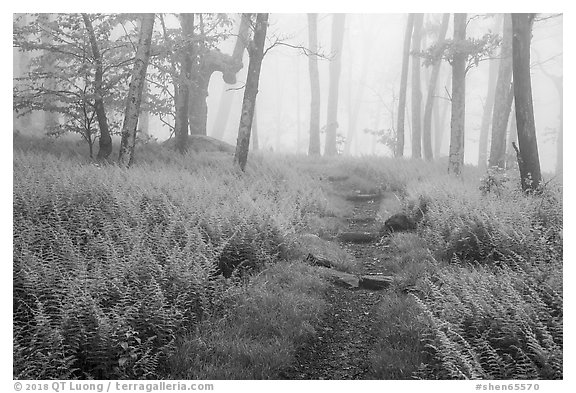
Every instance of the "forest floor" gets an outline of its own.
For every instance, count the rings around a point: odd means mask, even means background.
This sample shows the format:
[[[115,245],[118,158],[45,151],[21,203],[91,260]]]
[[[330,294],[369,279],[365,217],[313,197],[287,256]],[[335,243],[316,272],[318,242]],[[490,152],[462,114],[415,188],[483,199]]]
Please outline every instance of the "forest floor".
[[[335,284],[329,287],[325,295],[329,306],[317,328],[317,335],[300,346],[297,351],[294,364],[281,373],[281,378],[290,379],[318,380],[335,379],[373,379],[381,377],[375,374],[372,362],[375,344],[381,341],[379,305],[383,298],[388,295],[388,290],[378,291],[347,287]],[[345,250],[355,257],[359,263],[356,275],[388,275],[387,261],[393,257],[393,251],[383,243],[389,239],[376,236],[374,241],[357,243],[335,239],[339,247]],[[378,221],[377,217],[381,204],[398,205],[395,196],[389,192],[371,199],[363,200],[345,200],[352,208],[352,214],[341,219],[345,222],[345,231],[349,233],[368,233],[377,234],[384,223]],[[345,183],[333,180],[332,184],[337,194],[350,196],[361,194],[360,190],[348,189]]]

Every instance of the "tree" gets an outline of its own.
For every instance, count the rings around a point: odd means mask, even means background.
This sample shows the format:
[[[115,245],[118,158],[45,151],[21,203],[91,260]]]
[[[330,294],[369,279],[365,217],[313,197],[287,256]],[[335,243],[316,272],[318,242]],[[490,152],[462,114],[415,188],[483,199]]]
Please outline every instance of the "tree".
[[[103,82],[103,65],[102,58],[92,23],[88,14],[83,13],[82,16],[87,30],[95,64],[94,91],[94,105],[100,131],[98,159],[104,159],[108,158],[112,151],[112,141],[109,129],[103,98],[104,94],[102,86]]]
[[[434,135],[434,157],[440,157],[441,153],[441,150],[444,138],[446,121],[448,110],[451,105],[449,98],[445,97],[440,97],[443,99],[438,103],[441,105],[434,105],[434,128],[435,126]],[[451,90],[451,73],[447,72],[446,75],[447,80],[444,87],[446,91]],[[442,110],[441,112],[439,106],[442,106]]]
[[[412,34],[414,23],[414,14],[410,13],[408,16],[404,39],[401,76],[398,109],[395,156],[398,157],[402,157],[404,151],[405,129],[406,94],[407,88],[408,69],[410,56],[410,41]]]
[[[318,64],[317,56],[311,54],[308,58],[308,64],[310,76],[311,97],[310,112],[310,118],[309,145],[308,154],[319,156],[320,154],[320,88]],[[318,49],[317,40],[317,14],[308,14],[308,23],[309,47],[311,52],[316,53]]]
[[[216,138],[221,138],[224,134],[232,106],[232,102],[237,90],[228,91],[230,90],[226,83],[224,87],[213,127],[212,136]],[[233,62],[240,66],[242,63],[243,54],[249,39],[251,14],[247,13],[241,14],[241,18],[236,41],[232,56]]]
[[[196,46],[197,52],[197,67],[195,67],[192,78],[193,86],[189,109],[190,134],[199,135],[207,135],[207,118],[208,112],[207,101],[209,84],[211,77],[214,72],[221,72],[224,82],[228,84],[236,84],[236,73],[242,68],[241,57],[239,61],[233,56],[223,53],[213,45],[216,44],[219,37],[208,37],[209,32],[214,29],[220,24],[226,25],[230,22],[221,14],[216,14],[212,21],[212,27],[205,27],[204,14],[198,14],[199,20],[199,39]]]
[[[337,115],[339,92],[339,83],[341,68],[341,57],[343,44],[345,20],[345,14],[334,14],[332,26],[332,38],[331,49],[333,57],[330,63],[329,72],[329,82],[328,103],[326,133],[325,155],[332,156],[337,154],[337,139],[336,135],[338,126]]]
[[[434,62],[430,78],[424,113],[423,128],[423,142],[424,158],[429,161],[433,159],[432,143],[432,119],[433,109],[435,102],[436,87],[442,62],[441,63],[441,58],[436,58]],[[447,33],[450,16],[450,13],[444,13],[437,40],[437,46],[441,47]]]
[[[14,46],[23,52],[31,54],[30,68],[27,73],[15,79],[13,98],[14,109],[18,112],[18,116],[23,116],[34,111],[41,111],[51,114],[45,132],[49,135],[61,135],[67,133],[77,133],[87,142],[91,158],[94,142],[100,135],[99,129],[104,130],[100,140],[101,146],[100,158],[105,158],[112,146],[107,142],[106,128],[110,134],[118,133],[120,126],[120,114],[122,110],[129,73],[126,66],[133,62],[133,52],[129,34],[121,35],[117,38],[111,39],[112,30],[131,20],[132,15],[88,15],[89,27],[81,14],[53,14],[49,16],[41,14],[35,17],[31,15],[27,24],[14,24]],[[105,115],[107,119],[107,128],[101,122]],[[61,121],[57,121],[55,116],[60,116]]]
[[[495,97],[495,90],[497,79],[498,59],[492,59],[489,63],[487,92],[484,106],[480,129],[478,160],[478,167],[481,171],[486,169],[488,156],[487,155],[488,141],[490,126],[490,120],[492,119]],[[495,18],[494,25],[495,23],[495,31],[497,31],[502,22],[501,14],[498,14]]]
[[[512,29],[513,33],[512,50],[514,89],[514,97],[518,137],[518,146],[517,151],[522,189],[526,192],[532,192],[537,190],[541,182],[541,175],[533,107],[530,68],[530,49],[532,29],[535,14],[512,14]]]
[[[421,80],[421,64],[419,54],[421,48],[423,19],[423,14],[419,13],[415,15],[414,24],[414,29],[412,39],[412,50],[414,54],[412,64],[412,94],[411,98],[412,110],[412,158],[421,158],[421,148],[422,126],[421,109],[422,103]]]
[[[178,83],[174,84],[177,90],[175,93],[175,119],[174,128],[176,139],[176,145],[180,153],[185,153],[187,149],[188,136],[190,124],[189,125],[188,109],[191,96],[190,91],[192,87],[191,79],[192,75],[193,61],[195,56],[194,49],[194,13],[184,13],[180,15],[180,21],[182,29],[182,36],[184,41],[183,48],[180,54],[180,74],[178,78]]]
[[[511,98],[509,95],[511,91],[510,85],[512,78],[512,23],[510,14],[504,14],[502,46],[500,53],[500,60],[494,102],[494,108],[492,118],[492,132],[489,162],[490,167],[496,166],[503,169],[505,165],[506,145],[506,133],[511,107]]]
[[[247,162],[248,153],[250,142],[250,136],[258,89],[261,66],[264,55],[264,48],[269,16],[267,13],[258,13],[256,19],[256,24],[254,30],[254,37],[248,48],[249,58],[250,58],[242,106],[242,110],[234,159],[234,163],[239,166],[243,172]]]
[[[464,161],[464,143],[465,121],[465,87],[466,65],[466,53],[461,50],[455,49],[452,62],[452,102],[451,125],[451,131],[448,172],[458,176],[460,175]],[[462,45],[466,40],[466,34],[467,14],[463,13],[454,14],[454,42],[455,46]]]
[[[140,111],[141,98],[147,70],[150,53],[155,14],[149,13],[141,16],[139,37],[131,79],[129,86],[127,101],[123,125],[121,135],[122,137],[118,161],[121,166],[128,167],[133,163],[136,138],[136,129]]]

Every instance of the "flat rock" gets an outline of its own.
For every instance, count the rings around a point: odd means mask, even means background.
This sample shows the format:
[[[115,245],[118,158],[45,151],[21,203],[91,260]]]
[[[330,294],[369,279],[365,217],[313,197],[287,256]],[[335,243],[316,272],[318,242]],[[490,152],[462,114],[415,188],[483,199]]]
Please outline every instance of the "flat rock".
[[[341,232],[337,237],[342,241],[352,243],[367,243],[375,241],[379,239],[379,234],[375,233],[367,232]]]
[[[334,175],[332,176],[328,176],[327,180],[333,182],[340,181],[344,181],[348,179],[350,177],[347,175]]]
[[[392,281],[392,277],[388,276],[380,275],[364,275],[359,278],[359,288],[363,289],[376,290],[381,290],[389,287]]]
[[[349,289],[359,289],[359,280],[358,276],[351,274],[336,271],[332,271],[332,273],[330,276],[331,280],[335,285],[343,287]]]
[[[382,199],[382,194],[369,193],[367,194],[355,194],[349,195],[344,198],[348,201],[355,202],[360,202],[377,201],[381,199]]]
[[[356,271],[359,264],[355,257],[345,250],[341,249],[337,243],[322,239],[313,234],[299,234],[287,238],[287,243],[289,251],[289,257],[293,259],[307,259],[310,254],[315,258],[321,261],[329,261],[330,267],[336,269],[344,271]],[[315,266],[323,266],[317,264]]]

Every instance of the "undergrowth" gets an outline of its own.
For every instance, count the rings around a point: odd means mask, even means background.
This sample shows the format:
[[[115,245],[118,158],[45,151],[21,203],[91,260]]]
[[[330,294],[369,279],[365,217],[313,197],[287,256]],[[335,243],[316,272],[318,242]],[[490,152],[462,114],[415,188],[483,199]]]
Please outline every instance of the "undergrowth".
[[[48,153],[14,151],[14,262],[14,377],[28,379],[108,378],[119,379],[161,378],[171,374],[170,359],[175,355],[177,339],[194,333],[202,323],[222,317],[221,299],[231,288],[244,286],[246,273],[255,274],[286,255],[285,236],[305,225],[307,215],[321,212],[326,201],[309,178],[281,164],[255,159],[246,174],[241,175],[228,163],[200,156],[173,159],[170,164],[153,158],[126,171],[114,166],[98,166],[72,159],[59,159]],[[292,336],[281,338],[289,349]]]

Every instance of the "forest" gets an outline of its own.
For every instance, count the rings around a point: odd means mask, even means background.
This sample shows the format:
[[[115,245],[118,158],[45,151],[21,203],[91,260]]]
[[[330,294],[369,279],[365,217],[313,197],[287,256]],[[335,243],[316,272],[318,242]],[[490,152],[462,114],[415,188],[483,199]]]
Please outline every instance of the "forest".
[[[166,13],[131,14],[13,13],[13,378],[23,380],[75,379],[144,380],[360,380],[563,380],[563,14],[539,13],[370,14]]]

